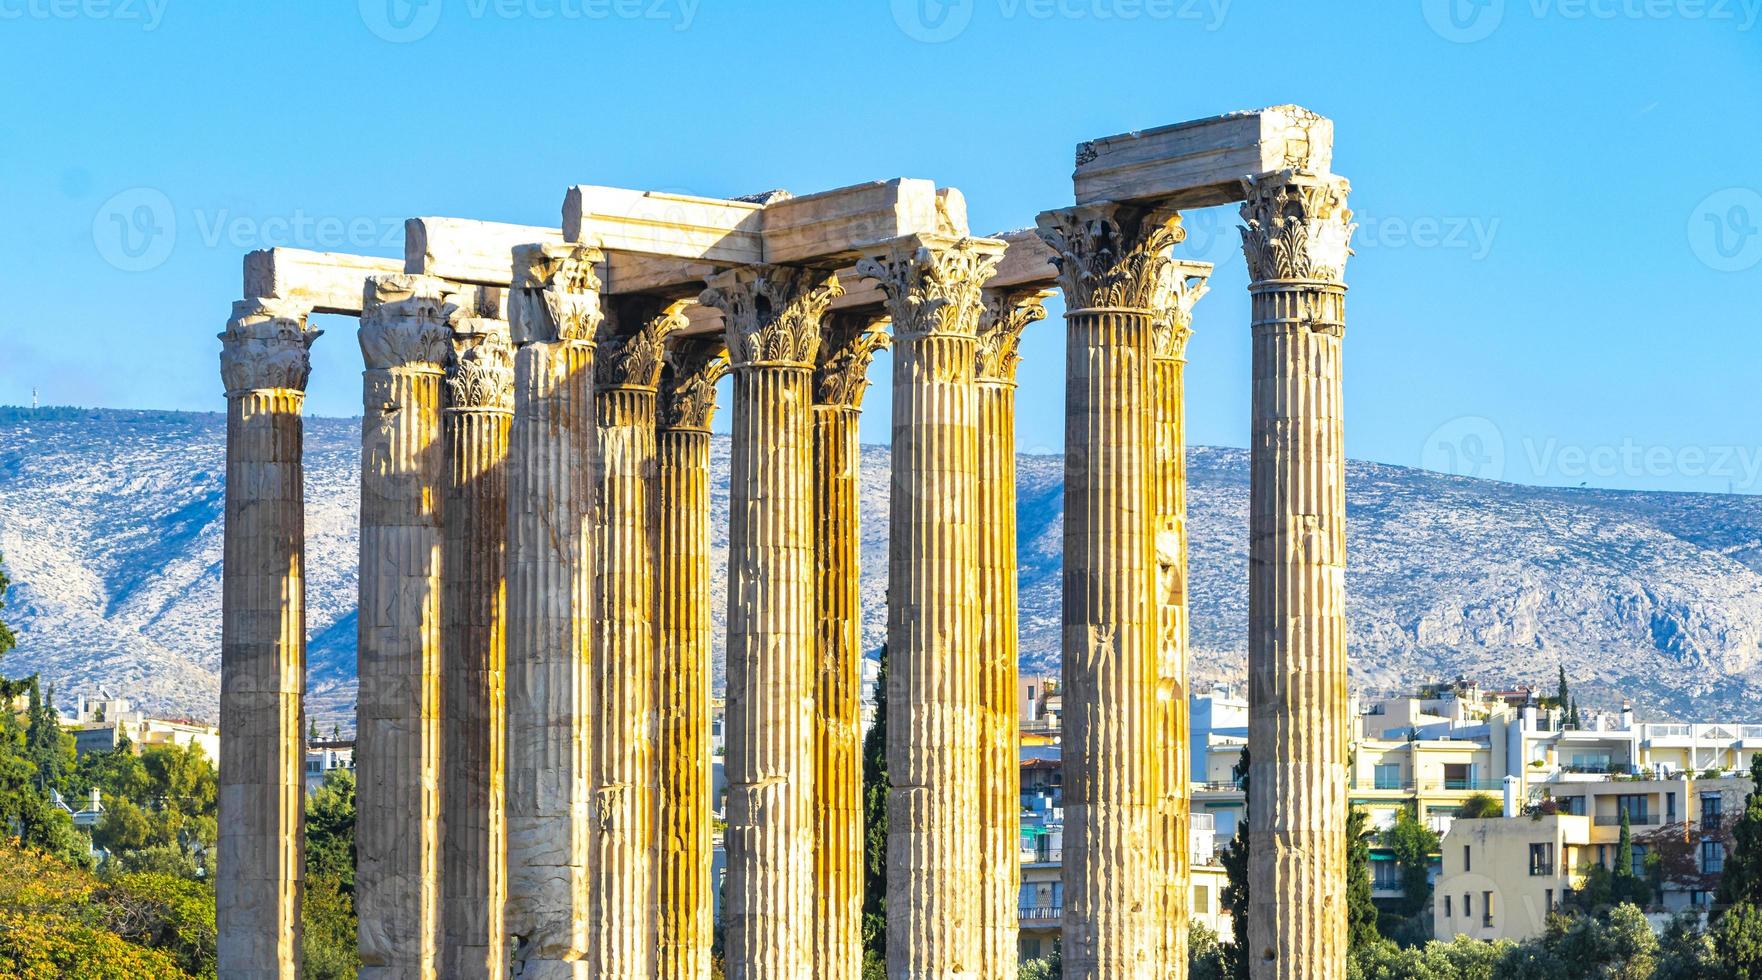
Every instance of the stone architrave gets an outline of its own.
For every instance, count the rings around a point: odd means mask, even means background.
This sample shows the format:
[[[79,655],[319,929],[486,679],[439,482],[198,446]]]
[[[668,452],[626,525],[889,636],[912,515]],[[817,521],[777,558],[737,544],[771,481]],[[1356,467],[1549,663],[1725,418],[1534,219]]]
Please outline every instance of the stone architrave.
[[[595,399],[599,443],[595,662],[593,695],[596,717],[592,773],[598,856],[590,886],[590,903],[599,919],[598,977],[608,980],[648,980],[653,977],[657,943],[652,850],[658,775],[654,758],[656,503],[656,396],[668,335],[685,325],[678,304],[633,299],[614,304],[597,346]]]
[[[978,705],[979,935],[979,980],[1013,980],[1018,976],[1021,799],[1020,784],[1018,678],[1018,586],[1015,435],[1016,383],[1021,335],[1028,325],[1044,319],[1043,290],[1037,287],[985,290],[978,333],[975,375],[978,401],[977,518],[979,701]]]
[[[1249,797],[1250,878],[1254,881],[1248,927],[1250,976],[1257,980],[1338,980],[1346,975],[1347,925],[1345,876],[1349,707],[1347,688],[1345,597],[1345,462],[1342,419],[1342,344],[1345,322],[1344,272],[1353,228],[1345,178],[1287,169],[1245,180],[1242,238],[1251,280],[1253,335],[1253,428],[1251,449],[1249,637],[1250,780]]]
[[[305,623],[303,449],[301,414],[310,367],[309,348],[320,332],[308,329],[306,307],[285,301],[255,299],[238,302],[221,337],[221,372],[228,403],[222,611],[221,724],[217,880],[218,969],[228,977],[294,980],[302,969],[300,904],[303,875]]]
[[[440,685],[441,669],[444,529],[442,499],[448,481],[442,381],[451,349],[452,288],[438,279],[398,274],[367,278],[358,339],[365,358],[358,643],[356,900],[363,977],[388,979],[436,975],[440,934],[440,753],[444,716]]]
[[[727,974],[730,980],[809,980],[813,924],[814,587],[811,390],[823,312],[839,291],[836,276],[783,266],[737,268],[713,278],[700,300],[723,311],[733,374],[727,665],[726,847],[728,867],[724,896]]]
[[[591,805],[594,538],[592,506],[598,455],[594,403],[594,342],[602,319],[595,267],[603,258],[598,248],[585,245],[533,245],[513,250],[514,284],[509,297],[509,325],[516,345],[514,407],[509,456],[508,593],[508,897],[506,921],[515,975],[523,978],[589,980],[599,975],[590,951],[596,949],[598,912],[588,900],[596,850]]]
[[[1171,247],[1184,238],[1178,213],[1103,202],[1040,215],[1039,227],[1054,251],[1068,311],[1063,642],[1064,886],[1063,959],[1069,980],[1148,980],[1156,971],[1156,906],[1151,861],[1156,784],[1156,610],[1152,595],[1155,555],[1151,476],[1154,451],[1151,428],[1152,305]]]
[[[711,736],[712,631],[710,609],[710,424],[715,409],[716,385],[728,368],[723,337],[717,335],[680,340],[670,348],[659,394],[656,443],[659,466],[658,500],[656,737],[659,776],[658,941],[657,977],[661,980],[706,980],[710,976],[714,926]]]
[[[1153,829],[1157,904],[1159,977],[1186,977],[1191,900],[1189,707],[1187,691],[1188,661],[1187,474],[1185,460],[1184,370],[1194,306],[1207,290],[1210,264],[1178,261],[1168,264],[1153,303],[1151,383],[1155,538],[1156,548],[1155,587],[1158,683],[1156,688],[1158,781]]]
[[[479,305],[461,309],[452,322],[453,347],[447,366],[446,442],[447,458],[444,619],[445,641],[442,687],[445,710],[443,743],[442,974],[462,980],[503,977],[507,971],[503,916],[506,897],[505,724],[506,587],[504,566],[508,509],[506,456],[513,405],[513,353],[497,292],[478,292]]]
[[[978,518],[978,394],[975,376],[982,287],[1001,258],[1004,243],[986,239],[938,239],[918,237],[861,260],[857,271],[881,284],[894,325],[892,478],[890,490],[889,646],[887,728],[889,781],[887,970],[894,980],[952,980],[977,976],[979,939],[978,717],[979,713]]]
[[[862,783],[862,661],[860,589],[859,481],[860,449],[858,426],[869,367],[876,352],[888,344],[879,313],[828,314],[814,382],[813,433],[817,692],[815,702],[815,922],[813,975],[819,980],[860,980],[862,957],[861,912],[864,871]]]

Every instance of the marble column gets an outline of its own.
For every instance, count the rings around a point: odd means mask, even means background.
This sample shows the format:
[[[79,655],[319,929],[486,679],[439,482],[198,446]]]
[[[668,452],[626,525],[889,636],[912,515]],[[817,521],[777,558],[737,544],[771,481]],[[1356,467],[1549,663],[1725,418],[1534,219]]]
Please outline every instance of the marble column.
[[[723,901],[727,976],[732,980],[807,980],[811,975],[813,872],[814,575],[813,566],[811,386],[824,310],[841,292],[835,276],[782,266],[739,268],[713,278],[701,301],[724,312],[733,375],[726,714],[728,791],[725,839],[728,867]]]
[[[978,403],[978,632],[979,670],[978,737],[978,818],[980,827],[979,892],[979,980],[1015,980],[1018,971],[1021,816],[1018,683],[1018,583],[1016,497],[1016,381],[1021,335],[1027,326],[1046,317],[1041,290],[1012,291],[986,289],[979,329],[975,373]]]
[[[1193,307],[1205,293],[1210,264],[1174,261],[1166,268],[1153,303],[1151,376],[1153,471],[1156,560],[1154,572],[1157,634],[1156,747],[1158,773],[1153,854],[1157,905],[1159,978],[1183,978],[1187,975],[1188,935],[1191,907],[1189,702],[1187,693],[1188,657],[1187,550],[1184,397],[1185,348],[1190,337]]]
[[[1341,348],[1344,329],[1344,274],[1352,228],[1346,180],[1332,175],[1285,171],[1246,180],[1242,235],[1251,281],[1253,332],[1253,424],[1251,449],[1249,634],[1250,876],[1254,883],[1248,930],[1250,974],[1256,980],[1336,980],[1346,975],[1347,934],[1345,873],[1348,737],[1345,599],[1345,458],[1343,445]]]
[[[858,262],[858,274],[878,281],[894,323],[892,473],[890,493],[889,641],[887,747],[890,786],[888,799],[887,970],[891,980],[962,980],[976,976],[979,964],[978,684],[978,401],[975,370],[982,287],[1001,257],[1002,243],[980,239],[920,241]]]
[[[598,855],[590,885],[589,906],[597,910],[599,943],[594,953],[603,980],[648,980],[654,976],[656,901],[652,854],[658,776],[654,755],[656,499],[650,496],[658,477],[656,453],[656,395],[668,335],[686,323],[678,305],[634,298],[614,305],[597,346],[595,399],[599,445],[595,650],[592,699],[595,706],[592,818],[596,823]]]
[[[301,972],[301,889],[303,870],[305,623],[302,405],[309,372],[309,348],[320,332],[307,329],[307,310],[276,300],[257,299],[238,302],[221,338],[221,372],[228,402],[223,569],[220,764],[217,885],[218,969],[228,977],[294,979]]]
[[[443,374],[451,350],[449,321],[456,311],[447,284],[429,277],[385,274],[366,281],[359,339],[365,362],[361,506],[358,646],[356,899],[363,978],[401,979],[437,976],[440,929],[440,750],[444,715],[440,687],[444,537],[442,499],[448,480],[443,411]]]
[[[508,316],[517,354],[509,460],[507,726],[508,893],[506,927],[513,943],[513,970],[522,980],[597,977],[591,932],[598,917],[588,898],[595,849],[590,815],[592,712],[593,493],[596,481],[597,436],[594,406],[594,340],[601,321],[596,265],[603,258],[598,248],[582,245],[517,247]]]
[[[506,458],[513,403],[513,354],[497,291],[480,290],[472,306],[453,319],[453,347],[446,378],[448,398],[445,417],[448,469],[445,503],[444,600],[445,643],[442,687],[445,710],[443,742],[442,974],[462,980],[505,977],[507,971],[503,912],[506,895],[505,746],[506,707],[504,686],[506,597],[504,564],[508,513]]]
[[[710,608],[710,425],[715,407],[716,385],[728,368],[722,337],[678,340],[669,351],[659,396],[656,440],[659,465],[658,501],[656,738],[659,776],[658,953],[656,976],[661,980],[709,980],[714,929],[711,732],[713,641]]]
[[[820,980],[861,980],[861,912],[864,872],[864,822],[862,800],[862,660],[859,515],[860,503],[858,422],[873,354],[888,344],[879,315],[846,313],[828,315],[814,383],[813,431],[814,545],[817,592],[815,648],[818,672],[815,706],[815,919],[813,975]]]
[[[1069,980],[1138,980],[1155,975],[1157,903],[1150,862],[1156,781],[1156,684],[1152,469],[1151,304],[1170,248],[1183,238],[1178,214],[1103,202],[1040,215],[1041,234],[1054,250],[1068,310],[1063,638],[1064,887],[1063,960]]]

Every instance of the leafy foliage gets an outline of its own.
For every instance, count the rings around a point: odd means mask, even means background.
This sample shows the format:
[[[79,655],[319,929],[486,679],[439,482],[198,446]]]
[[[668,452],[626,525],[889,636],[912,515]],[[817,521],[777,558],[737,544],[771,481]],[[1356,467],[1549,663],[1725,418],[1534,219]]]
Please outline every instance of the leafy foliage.
[[[1223,902],[1230,912],[1232,919],[1232,943],[1225,948],[1224,962],[1225,968],[1224,976],[1230,980],[1249,980],[1248,925],[1251,886],[1248,872],[1250,836],[1247,804],[1251,763],[1250,751],[1245,746],[1231,774],[1244,793],[1244,809],[1239,816],[1236,834],[1218,857],[1226,873],[1227,884],[1223,894]]]
[[[1349,951],[1356,957],[1369,947],[1381,944],[1385,941],[1378,930],[1379,913],[1374,903],[1370,867],[1370,832],[1367,828],[1367,817],[1364,810],[1353,806],[1349,812],[1347,824],[1347,906]]]
[[[1455,819],[1495,819],[1503,816],[1503,802],[1487,793],[1475,793],[1465,799],[1455,814]]]
[[[88,871],[9,844],[0,844],[0,977],[34,980],[75,977],[96,980],[184,980],[191,977],[213,977],[214,912],[212,896],[199,884],[162,876],[127,876],[107,884]]]
[[[884,643],[879,652],[879,667],[876,696],[876,719],[863,742],[863,799],[865,827],[864,882],[862,904],[863,980],[885,980],[886,932],[886,891],[888,823],[887,802],[890,787],[886,753],[886,739],[888,700],[888,649]]]

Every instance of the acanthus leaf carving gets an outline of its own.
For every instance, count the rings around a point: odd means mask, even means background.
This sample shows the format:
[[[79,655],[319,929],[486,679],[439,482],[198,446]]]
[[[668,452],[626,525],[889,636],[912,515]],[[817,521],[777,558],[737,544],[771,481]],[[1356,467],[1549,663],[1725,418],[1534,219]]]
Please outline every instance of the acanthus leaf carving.
[[[820,338],[820,320],[832,301],[844,294],[835,274],[787,266],[750,266],[731,270],[711,278],[699,302],[722,311],[726,323],[728,352],[732,366],[767,365],[814,366]]]
[[[855,267],[859,276],[875,280],[884,293],[894,324],[894,336],[903,342],[924,335],[976,336],[981,312],[981,290],[1002,257],[1002,243],[981,239],[963,238],[919,244],[916,248],[905,248],[860,259]]]
[[[322,331],[310,329],[307,323],[308,309],[283,300],[256,298],[234,302],[231,317],[219,338],[223,344],[220,356],[222,379],[228,393],[279,389],[304,391],[310,374],[310,347]]]
[[[867,373],[875,354],[890,345],[890,337],[880,326],[882,317],[856,312],[829,315],[814,380],[815,404],[858,409],[868,386]]]
[[[368,370],[387,370],[405,368],[441,370],[451,354],[451,321],[460,309],[452,303],[454,287],[442,280],[420,275],[391,274],[368,277],[365,282],[359,341]]]
[[[1019,344],[1026,327],[1045,318],[1044,292],[1037,288],[1011,290],[1001,289],[985,289],[983,296],[984,307],[980,320],[976,353],[976,377],[980,379],[1014,383],[1020,361]]]
[[[619,387],[654,388],[659,382],[665,356],[667,338],[688,325],[683,301],[671,302],[648,299],[628,301],[618,306],[602,327],[595,360],[596,383],[600,388]]]
[[[600,303],[601,284],[595,268],[604,258],[598,247],[585,244],[533,244],[513,249],[513,280],[508,299],[509,321],[513,341],[517,344],[571,341],[592,343],[596,338],[604,318]]]
[[[454,323],[452,356],[448,362],[449,409],[463,411],[476,410],[510,412],[513,408],[515,367],[506,324],[500,321],[478,318],[457,318]]]
[[[1153,357],[1179,359],[1184,358],[1186,345],[1192,334],[1193,311],[1197,303],[1209,290],[1208,279],[1213,267],[1205,263],[1174,261],[1166,266],[1153,299],[1151,343]]]
[[[661,429],[708,431],[716,406],[716,385],[729,370],[729,362],[724,341],[717,336],[680,340],[668,349],[660,382],[658,416]]]
[[[1104,202],[1040,214],[1037,224],[1040,236],[1055,252],[1054,260],[1069,312],[1090,309],[1149,310],[1162,268],[1170,261],[1169,251],[1186,238],[1178,212],[1144,206]]]
[[[1356,227],[1346,203],[1350,188],[1348,181],[1335,175],[1286,170],[1243,179],[1246,198],[1240,209],[1243,247],[1252,282],[1304,281],[1343,283],[1345,266],[1352,252],[1349,241]]]

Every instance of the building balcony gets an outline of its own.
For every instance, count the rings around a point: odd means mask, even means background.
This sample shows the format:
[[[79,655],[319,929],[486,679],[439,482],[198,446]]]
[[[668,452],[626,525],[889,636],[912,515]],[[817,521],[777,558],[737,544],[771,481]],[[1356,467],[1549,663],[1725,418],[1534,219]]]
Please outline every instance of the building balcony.
[[[1062,918],[1062,906],[1029,906],[1019,908],[1019,919],[1024,923],[1035,923],[1047,925],[1056,925]]]
[[[1023,864],[1057,864],[1062,863],[1062,849],[1056,848],[1038,848],[1036,849],[1025,849],[1020,852],[1020,859]]]
[[[1629,813],[1627,818],[1631,827],[1656,826],[1661,826],[1663,822],[1662,815],[1654,813]],[[1622,821],[1621,814],[1603,815],[1594,816],[1594,825],[1599,826],[1619,826]]]

